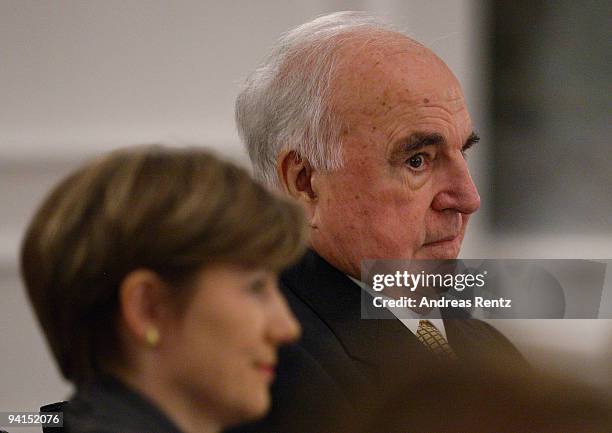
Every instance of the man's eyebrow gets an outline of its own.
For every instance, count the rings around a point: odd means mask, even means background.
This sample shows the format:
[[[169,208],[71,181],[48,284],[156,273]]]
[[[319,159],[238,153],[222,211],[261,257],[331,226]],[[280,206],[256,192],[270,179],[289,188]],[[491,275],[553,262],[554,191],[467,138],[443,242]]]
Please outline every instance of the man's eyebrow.
[[[417,151],[429,146],[443,146],[447,143],[445,138],[442,134],[425,132],[414,132],[406,139],[402,141],[401,145],[396,148],[397,150],[393,153],[398,156],[403,155]],[[480,140],[480,138],[476,132],[472,131],[470,135],[466,140],[462,147],[462,152],[466,151]]]
[[[472,131],[470,135],[462,147],[462,151],[466,151],[472,147],[472,146],[480,141],[480,136],[475,132],[477,131]]]
[[[409,136],[407,140],[404,141],[402,147],[401,145],[401,150],[406,153],[414,152],[428,146],[434,146],[432,145],[440,146],[445,144],[446,142],[445,138],[439,133],[435,133],[415,132]]]

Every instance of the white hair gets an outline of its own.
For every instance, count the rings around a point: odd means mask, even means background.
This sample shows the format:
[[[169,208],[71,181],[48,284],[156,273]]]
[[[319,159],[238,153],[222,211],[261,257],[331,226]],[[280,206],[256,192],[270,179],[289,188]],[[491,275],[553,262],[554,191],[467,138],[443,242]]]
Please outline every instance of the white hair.
[[[299,157],[307,159],[312,167],[321,170],[333,170],[342,166],[342,150],[341,143],[342,121],[330,109],[330,93],[338,51],[342,47],[358,38],[363,41],[364,35],[383,34],[402,34],[377,18],[363,12],[344,11],[322,16],[290,31],[280,38],[265,61],[248,77],[236,100],[235,114],[238,131],[247,148],[253,167],[255,176],[270,186],[280,186],[276,171],[277,157],[282,150],[294,150]]]

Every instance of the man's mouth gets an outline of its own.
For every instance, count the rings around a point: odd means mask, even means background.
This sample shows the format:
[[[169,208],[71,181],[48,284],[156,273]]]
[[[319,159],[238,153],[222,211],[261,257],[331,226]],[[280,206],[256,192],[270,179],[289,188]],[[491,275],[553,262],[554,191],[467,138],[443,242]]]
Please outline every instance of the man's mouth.
[[[423,246],[434,246],[443,245],[446,243],[450,243],[454,241],[458,238],[458,235],[450,235],[430,242],[424,243]]]

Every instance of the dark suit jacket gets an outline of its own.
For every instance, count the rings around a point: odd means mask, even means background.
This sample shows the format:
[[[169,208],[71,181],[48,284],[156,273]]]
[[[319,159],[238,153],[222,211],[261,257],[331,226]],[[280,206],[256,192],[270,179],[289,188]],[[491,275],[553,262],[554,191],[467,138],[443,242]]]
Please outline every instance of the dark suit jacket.
[[[145,398],[115,379],[108,377],[94,384],[79,389],[69,402],[58,403],[42,407],[41,412],[64,412],[64,428],[47,428],[42,431],[52,433],[58,432],[67,433],[182,433],[161,411]]]
[[[427,369],[441,368],[434,357],[403,324],[389,313],[389,320],[361,320],[361,288],[315,253],[310,250],[299,263],[282,274],[280,285],[303,329],[303,336],[298,343],[281,349],[277,379],[272,387],[273,405],[271,412],[263,421],[234,430],[230,433],[327,433],[345,425],[343,418],[360,417],[376,408],[388,392],[396,385],[410,383],[411,378],[423,373]],[[460,318],[444,319],[448,340],[462,362],[468,362],[487,352],[504,353],[503,360],[511,367],[525,367],[526,363],[514,346],[490,325],[463,314]]]

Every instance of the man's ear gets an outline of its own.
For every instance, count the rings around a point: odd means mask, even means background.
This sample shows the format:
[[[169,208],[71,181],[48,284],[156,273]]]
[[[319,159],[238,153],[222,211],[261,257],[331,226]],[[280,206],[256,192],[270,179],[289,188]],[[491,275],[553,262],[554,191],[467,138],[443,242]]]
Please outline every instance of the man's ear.
[[[311,220],[313,216],[318,197],[316,185],[314,178],[318,173],[312,167],[307,159],[303,158],[300,154],[293,150],[288,150],[280,153],[277,160],[277,174],[284,192],[289,195],[302,204],[306,211],[309,219]]]
[[[163,337],[164,323],[170,309],[166,285],[156,273],[146,269],[138,269],[131,272],[124,278],[119,287],[119,306],[121,327],[127,332],[129,338],[149,346],[156,346]]]
[[[297,152],[293,150],[287,150],[280,153],[277,160],[277,173],[284,191],[299,201],[306,200],[311,200],[316,198],[316,194],[313,190],[311,181],[313,170],[308,160],[304,158]]]

